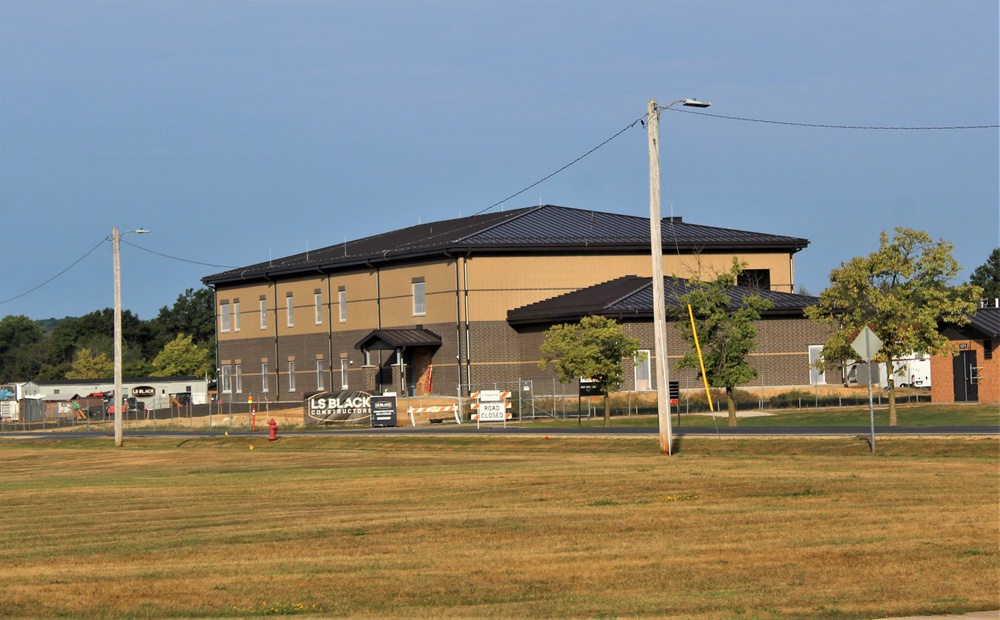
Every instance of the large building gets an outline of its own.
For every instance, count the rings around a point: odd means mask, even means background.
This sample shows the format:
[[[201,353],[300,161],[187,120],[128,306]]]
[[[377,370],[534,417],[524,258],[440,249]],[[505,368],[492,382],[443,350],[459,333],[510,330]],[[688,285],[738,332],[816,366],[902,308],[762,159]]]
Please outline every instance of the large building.
[[[571,306],[586,306],[590,313],[618,314],[646,348],[652,348],[652,297],[646,292],[651,274],[649,220],[641,217],[547,205],[417,225],[208,276],[202,280],[216,291],[220,392],[224,398],[300,402],[304,393],[339,389],[456,395],[493,385],[507,385],[527,378],[551,380],[553,374],[538,369],[540,334],[549,325],[579,317]],[[672,290],[691,278],[709,280],[730,268],[734,256],[748,265],[740,284],[775,298],[775,308],[763,320],[756,361],[768,385],[801,385],[810,383],[810,347],[824,344],[827,332],[802,317],[802,308],[816,300],[794,294],[794,255],[809,245],[806,239],[689,224],[673,217],[663,219],[664,273],[673,278]],[[635,368],[625,389],[650,389],[648,368]],[[668,357],[680,357],[686,344],[670,329]],[[626,296],[637,306],[622,314],[620,306]]]

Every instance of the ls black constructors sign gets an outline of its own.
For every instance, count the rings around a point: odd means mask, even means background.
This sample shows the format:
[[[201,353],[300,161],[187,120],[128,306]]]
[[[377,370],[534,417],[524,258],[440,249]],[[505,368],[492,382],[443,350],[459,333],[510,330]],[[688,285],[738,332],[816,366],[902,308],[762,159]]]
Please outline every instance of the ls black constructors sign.
[[[304,402],[304,425],[335,424],[362,424],[369,423],[375,426],[395,426],[395,397],[374,396],[366,392],[355,391],[316,392],[307,396]],[[383,400],[387,398],[391,399],[391,408]]]

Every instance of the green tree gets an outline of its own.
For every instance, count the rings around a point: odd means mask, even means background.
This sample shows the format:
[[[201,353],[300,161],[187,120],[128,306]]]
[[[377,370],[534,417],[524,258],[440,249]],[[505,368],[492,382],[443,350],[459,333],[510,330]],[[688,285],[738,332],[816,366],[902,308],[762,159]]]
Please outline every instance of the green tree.
[[[961,269],[952,256],[953,245],[943,240],[933,241],[927,233],[897,226],[894,237],[881,232],[879,249],[867,256],[855,257],[830,273],[831,286],[821,293],[819,304],[806,310],[807,316],[830,326],[834,331],[822,350],[826,360],[842,360],[856,357],[849,345],[863,327],[868,326],[885,343],[873,361],[887,363],[890,425],[897,425],[895,394],[895,361],[914,353],[945,353],[953,350],[946,337],[939,332],[938,324],[964,325],[975,310],[982,289],[974,285],[949,286],[950,282]]]
[[[612,319],[599,316],[590,316],[582,318],[579,323],[555,325],[547,330],[541,347],[542,361],[537,365],[542,369],[546,369],[552,363],[562,383],[568,383],[581,377],[596,380],[603,395],[604,417],[604,427],[610,427],[609,393],[618,389],[622,380],[622,360],[634,358],[638,351],[639,340],[626,336],[622,326]]]
[[[213,353],[207,348],[194,343],[192,337],[184,334],[178,334],[173,341],[167,343],[152,363],[155,369],[151,376],[203,376],[211,371],[214,365]]]
[[[114,373],[114,363],[105,353],[93,354],[89,348],[84,347],[79,350],[75,357],[70,371],[66,373],[66,378],[71,379],[98,379],[112,377]]]
[[[214,342],[215,332],[215,321],[214,294],[212,289],[205,287],[196,290],[189,288],[179,295],[171,308],[162,306],[156,318],[152,320],[161,347],[181,333],[189,335],[195,344],[204,345]]]
[[[51,334],[51,363],[55,365],[73,360],[80,349],[87,348],[94,354],[102,353],[111,359],[113,355],[114,313],[110,307],[75,318],[66,318],[55,327]],[[149,321],[143,321],[129,310],[122,310],[122,320],[123,366],[138,370],[146,366],[145,360],[153,356],[160,348],[151,348],[153,344],[152,329]]]
[[[737,426],[735,387],[758,378],[758,372],[748,361],[749,354],[755,349],[757,332],[755,321],[759,320],[761,313],[771,308],[773,304],[756,293],[744,296],[735,304],[736,283],[745,266],[734,257],[730,273],[720,274],[714,282],[692,282],[692,289],[679,299],[683,305],[691,308],[704,363],[704,375],[710,387],[725,388],[729,426]],[[678,368],[695,368],[703,376],[691,324],[687,321],[680,321],[681,335],[693,346],[678,362]]]
[[[35,379],[42,365],[45,343],[44,339],[45,335],[44,330],[34,321],[25,315],[9,315],[0,319],[0,383],[19,382]]]
[[[970,278],[970,284],[978,286],[982,289],[982,296],[989,300],[994,300],[1000,298],[1000,247],[993,250],[985,263],[976,268],[973,272]]]

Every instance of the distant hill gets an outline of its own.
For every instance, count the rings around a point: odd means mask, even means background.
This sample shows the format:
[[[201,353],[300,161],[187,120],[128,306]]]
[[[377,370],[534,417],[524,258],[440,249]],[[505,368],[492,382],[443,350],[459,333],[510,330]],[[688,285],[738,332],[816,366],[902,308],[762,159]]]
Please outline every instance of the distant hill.
[[[50,331],[60,324],[62,322],[73,317],[65,317],[60,319],[55,318],[51,318],[35,321],[46,331]]]

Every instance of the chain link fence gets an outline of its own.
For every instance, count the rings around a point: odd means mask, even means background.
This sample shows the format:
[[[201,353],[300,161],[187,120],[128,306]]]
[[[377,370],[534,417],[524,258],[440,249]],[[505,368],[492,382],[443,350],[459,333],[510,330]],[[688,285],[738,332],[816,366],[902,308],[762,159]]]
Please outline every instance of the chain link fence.
[[[473,395],[484,390],[508,392],[513,420],[542,418],[570,419],[603,416],[603,396],[580,396],[578,382],[563,384],[552,378],[533,379],[529,378],[511,382],[487,382],[460,386]],[[838,408],[868,406],[868,393],[853,395],[827,393],[815,386],[811,389],[799,388],[778,391],[772,388],[759,390],[736,389],[736,411]],[[619,391],[609,395],[610,416],[657,415],[656,391]],[[671,406],[671,413],[686,413],[701,414],[710,412],[708,401],[701,386],[681,385],[679,401]],[[931,403],[930,390],[897,390],[896,402],[902,404]],[[712,389],[712,397],[716,412],[725,408],[725,391]],[[872,396],[876,407],[888,403],[888,395],[880,390]],[[467,417],[473,398],[460,399],[460,404]]]

